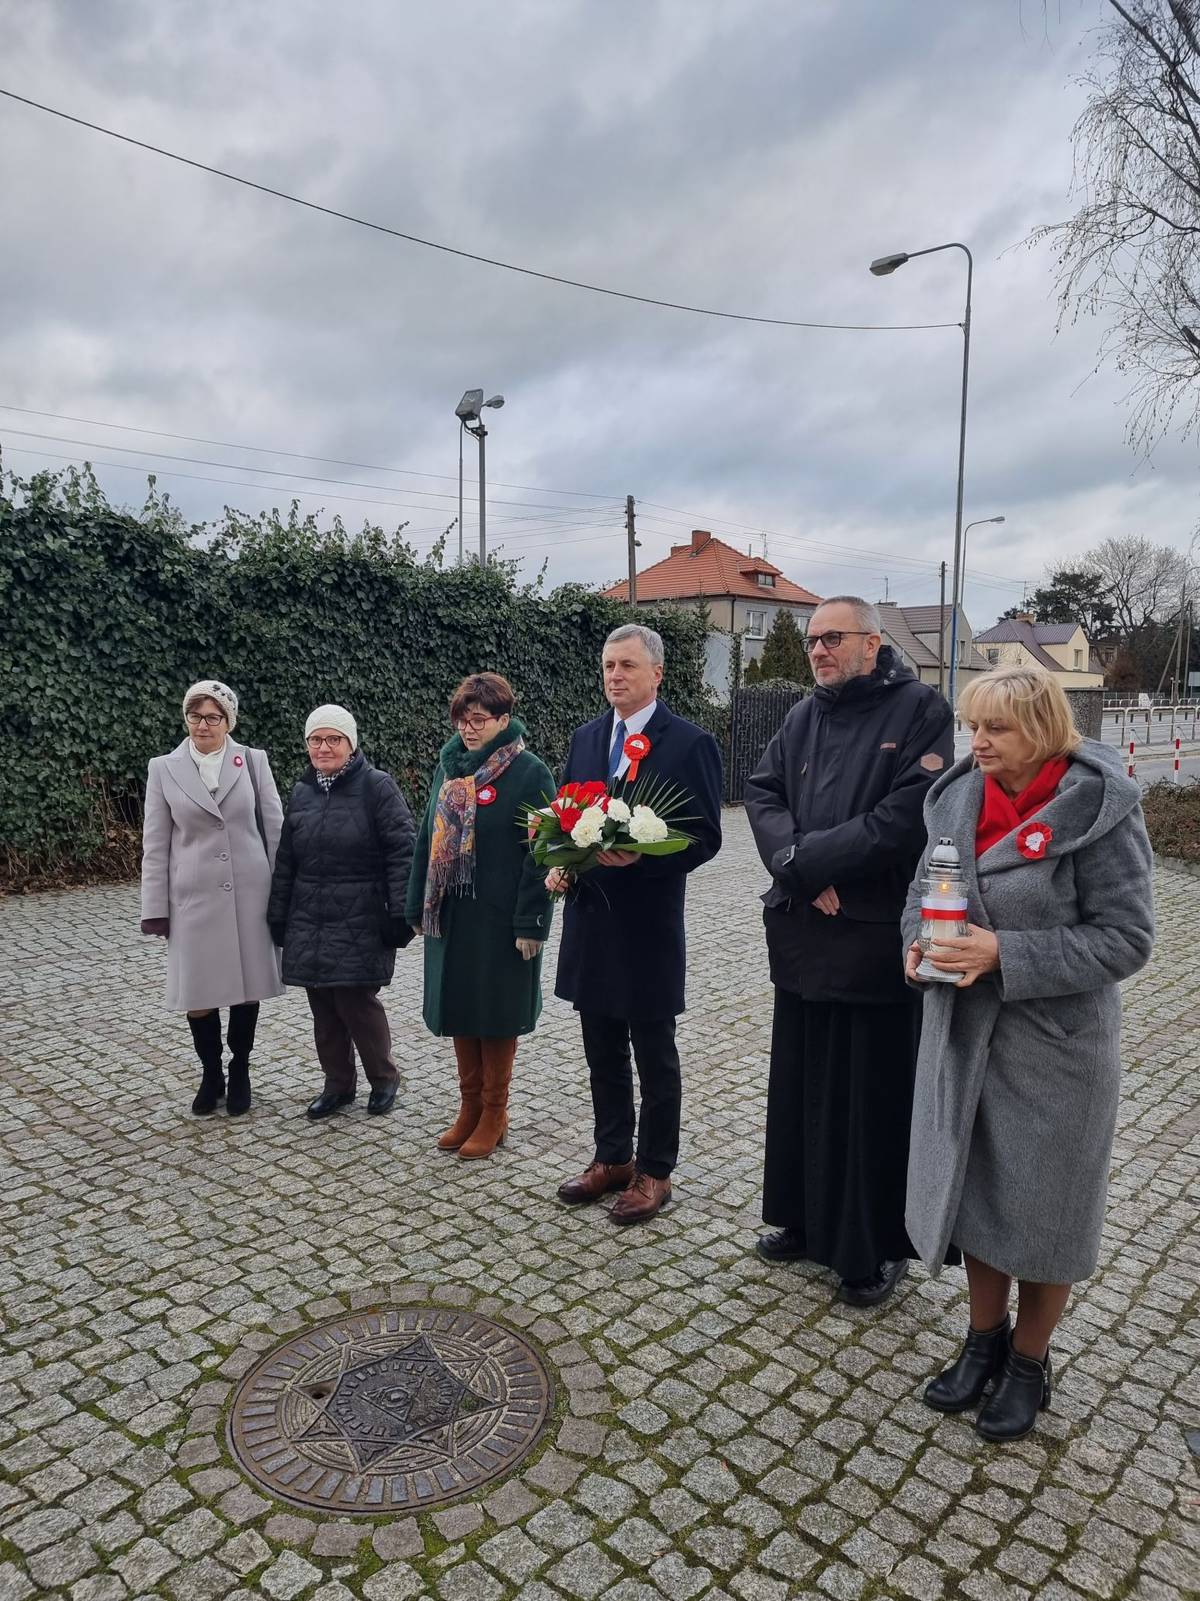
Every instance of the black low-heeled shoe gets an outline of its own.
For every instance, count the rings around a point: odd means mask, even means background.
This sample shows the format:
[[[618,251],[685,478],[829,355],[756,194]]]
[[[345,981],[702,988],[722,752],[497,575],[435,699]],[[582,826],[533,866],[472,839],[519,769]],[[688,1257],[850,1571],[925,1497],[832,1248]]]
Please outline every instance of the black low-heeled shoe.
[[[981,1331],[970,1328],[961,1352],[955,1362],[926,1385],[922,1398],[927,1406],[944,1413],[957,1413],[967,1410],[979,1402],[987,1385],[1002,1369],[1008,1352],[1011,1333],[1010,1317],[1006,1315],[1002,1322],[993,1330]]]
[[[320,1120],[332,1115],[355,1100],[354,1093],[325,1091],[308,1104],[306,1116],[311,1120]]]
[[[982,1437],[996,1443],[1019,1439],[1033,1430],[1039,1410],[1049,1409],[1052,1391],[1052,1369],[1050,1352],[1042,1362],[1025,1356],[1010,1347],[992,1394],[977,1416],[975,1428]]]

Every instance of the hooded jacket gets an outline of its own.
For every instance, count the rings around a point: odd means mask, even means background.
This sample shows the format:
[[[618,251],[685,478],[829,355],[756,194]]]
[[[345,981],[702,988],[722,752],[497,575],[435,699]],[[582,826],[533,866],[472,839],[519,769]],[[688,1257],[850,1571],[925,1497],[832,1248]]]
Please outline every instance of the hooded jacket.
[[[1000,966],[968,987],[926,985],[912,1127],[907,1216],[910,1237],[932,1272],[938,1272],[949,1242],[1004,1272],[1039,1282],[1071,1283],[1092,1273],[1098,1254],[1119,1091],[1121,981],[1146,964],[1153,939],[1151,856],[1137,785],[1126,777],[1118,751],[1086,739],[1075,752],[1055,794],[1033,817],[975,858],[975,834],[983,793],[983,776],[968,757],[931,788],[925,807],[928,839],[953,838],[963,865],[970,922],[997,933]],[[915,940],[920,918],[920,883],[915,881],[903,915],[904,946]],[[1032,829],[1051,837],[1031,854],[1021,840]]]
[[[772,983],[807,1000],[878,1004],[904,1000],[905,988],[897,963],[901,911],[926,836],[921,811],[928,788],[953,759],[952,716],[946,700],[903,665],[890,646],[882,647],[873,673],[852,679],[837,690],[820,686],[791,710],[747,784],[744,802],[760,856],[774,882],[762,898]],[[828,885],[836,888],[842,909],[830,917],[810,904]]]

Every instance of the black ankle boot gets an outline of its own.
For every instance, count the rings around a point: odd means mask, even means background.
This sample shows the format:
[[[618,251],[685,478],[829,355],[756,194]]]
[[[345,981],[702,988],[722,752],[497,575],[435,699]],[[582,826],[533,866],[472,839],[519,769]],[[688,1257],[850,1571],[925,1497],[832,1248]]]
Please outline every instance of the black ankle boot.
[[[980,1400],[987,1384],[1002,1368],[1008,1351],[1011,1330],[1008,1314],[995,1329],[980,1332],[970,1327],[963,1347],[956,1361],[928,1384],[923,1394],[924,1403],[941,1412],[956,1413],[969,1409]]]
[[[241,1116],[251,1107],[251,1088],[249,1074],[249,1057],[253,1046],[259,1012],[259,1003],[243,1003],[230,1008],[226,1039],[232,1057],[228,1069],[228,1088],[227,1111],[229,1116]]]
[[[1005,1362],[990,1398],[977,1416],[975,1428],[981,1436],[991,1441],[1001,1442],[1019,1439],[1033,1428],[1038,1411],[1049,1408],[1052,1390],[1052,1370],[1049,1350],[1042,1362],[1022,1355],[1010,1346]]]
[[[234,1059],[229,1062],[228,1077],[227,1112],[230,1117],[242,1116],[250,1109],[252,1097],[248,1061]]]
[[[225,1096],[225,1083],[222,1067],[221,1025],[219,1012],[215,1010],[198,1017],[187,1017],[196,1053],[202,1065],[202,1080],[191,1107],[194,1115],[208,1115],[214,1112],[218,1103]]]

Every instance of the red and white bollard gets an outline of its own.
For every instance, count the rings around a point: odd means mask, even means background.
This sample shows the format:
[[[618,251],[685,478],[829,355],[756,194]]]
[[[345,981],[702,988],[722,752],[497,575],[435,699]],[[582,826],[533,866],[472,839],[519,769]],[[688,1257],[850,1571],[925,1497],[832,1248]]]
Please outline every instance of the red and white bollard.
[[[1181,742],[1179,737],[1176,737],[1174,742],[1175,752],[1173,765],[1174,771],[1174,782],[1177,784],[1181,783],[1180,746]]]
[[[1127,770],[1128,777],[1132,779],[1135,775],[1134,759],[1135,741],[1130,738],[1129,745],[1129,760]]]

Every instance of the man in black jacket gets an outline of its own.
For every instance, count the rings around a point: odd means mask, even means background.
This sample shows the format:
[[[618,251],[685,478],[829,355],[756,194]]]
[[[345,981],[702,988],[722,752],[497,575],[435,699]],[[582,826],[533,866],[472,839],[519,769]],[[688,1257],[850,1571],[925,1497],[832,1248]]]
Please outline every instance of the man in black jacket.
[[[859,597],[836,597],[822,603],[811,619],[807,641],[817,688],[790,712],[747,785],[745,802],[760,857],[774,879],[763,912],[775,1001],[768,1100],[763,1216],[777,1230],[760,1238],[757,1249],[768,1261],[807,1259],[835,1269],[841,1280],[840,1299],[867,1306],[888,1297],[913,1254],[904,1224],[908,1139],[920,1018],[919,1000],[903,981],[900,915],[925,839],[922,810],[926,789],[953,760],[952,711],[938,691],[920,684],[882,639],[879,611]]]

